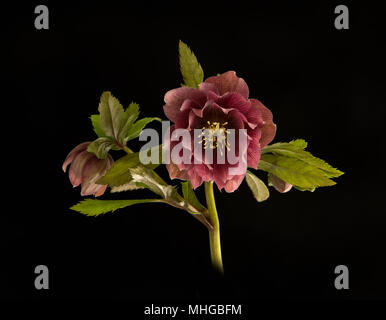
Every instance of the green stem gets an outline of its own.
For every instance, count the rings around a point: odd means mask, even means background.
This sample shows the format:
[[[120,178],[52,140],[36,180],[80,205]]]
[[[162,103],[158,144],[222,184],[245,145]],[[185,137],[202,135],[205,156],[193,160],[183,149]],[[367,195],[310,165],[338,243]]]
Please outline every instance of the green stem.
[[[193,217],[200,221],[202,223],[210,230],[211,230],[212,226],[208,220],[208,214],[205,210],[205,212],[201,212],[201,214],[193,214]],[[186,210],[187,209],[183,207],[179,204],[181,203],[176,203],[172,201],[167,201],[165,200],[164,202],[169,204],[180,209]],[[166,186],[167,184],[153,169],[152,171],[153,175],[156,176],[159,181],[160,182]],[[128,154],[132,154],[133,152],[131,149],[126,146],[122,146],[122,150],[123,150]],[[178,201],[180,202],[184,201],[184,199],[181,195],[177,193]]]
[[[220,228],[218,216],[215,201],[213,187],[213,181],[209,182],[205,182],[205,191],[207,206],[209,213],[209,218],[213,228],[209,230],[210,245],[211,257],[212,264],[215,269],[222,273],[223,273],[223,268],[221,251],[220,232]]]

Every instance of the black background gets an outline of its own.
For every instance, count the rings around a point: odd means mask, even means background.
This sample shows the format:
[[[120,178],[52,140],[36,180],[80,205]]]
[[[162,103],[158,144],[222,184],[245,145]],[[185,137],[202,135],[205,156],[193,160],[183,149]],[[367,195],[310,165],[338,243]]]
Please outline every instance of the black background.
[[[3,102],[12,115],[2,117],[3,128],[12,128],[3,133],[3,171],[11,177],[3,180],[4,187],[1,227],[4,276],[1,288],[1,297],[31,299],[128,299],[141,302],[218,300],[239,301],[265,299],[386,299],[385,251],[384,168],[385,151],[382,133],[385,118],[384,37],[382,18],[384,8],[379,4],[348,5],[350,12],[350,30],[336,30],[334,24],[336,3],[246,4],[240,2],[209,7],[208,3],[185,4],[113,3],[83,5],[65,2],[61,5],[48,3],[50,14],[50,30],[34,29],[34,7],[41,3],[17,4],[4,14],[2,33],[3,50],[8,56],[3,61],[9,91],[3,93]],[[142,116],[165,117],[162,110],[164,93],[181,83],[177,53],[179,38],[195,51],[207,77],[233,69],[248,82],[251,97],[260,99],[273,113],[278,130],[274,142],[303,138],[309,142],[309,151],[347,173],[336,180],[338,185],[311,193],[296,191],[281,195],[272,189],[270,199],[257,204],[245,183],[233,194],[215,192],[220,216],[225,278],[211,271],[207,230],[184,211],[160,204],[143,204],[95,218],[82,216],[68,208],[81,199],[79,188],[74,189],[60,167],[65,157],[75,145],[95,138],[88,116],[96,112],[101,93],[109,89],[126,107],[132,100],[140,104]],[[50,289],[38,291],[34,287],[34,267],[40,264],[47,265],[50,271]],[[350,289],[337,291],[334,286],[334,267],[341,264],[347,265],[350,272]],[[114,195],[106,193],[104,199],[150,197],[146,190]],[[159,172],[166,180],[168,172],[162,167]],[[129,145],[134,149],[141,146],[135,142]]]

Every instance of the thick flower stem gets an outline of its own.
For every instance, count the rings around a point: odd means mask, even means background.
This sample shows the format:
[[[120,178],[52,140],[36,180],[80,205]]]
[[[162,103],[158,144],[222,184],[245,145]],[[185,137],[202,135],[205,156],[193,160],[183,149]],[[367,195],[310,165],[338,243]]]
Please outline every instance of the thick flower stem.
[[[212,223],[213,228],[209,230],[210,245],[211,257],[213,267],[221,273],[223,273],[223,268],[221,251],[220,234],[220,228],[218,216],[215,201],[213,187],[213,182],[205,182],[205,191],[207,206],[209,213],[209,217],[211,225]]]

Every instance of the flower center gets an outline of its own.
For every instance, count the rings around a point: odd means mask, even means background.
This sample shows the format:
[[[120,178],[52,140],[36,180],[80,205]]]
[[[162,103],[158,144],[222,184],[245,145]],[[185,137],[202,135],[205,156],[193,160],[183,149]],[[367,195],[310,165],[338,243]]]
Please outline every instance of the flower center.
[[[226,128],[227,122],[220,124],[220,122],[216,122],[207,121],[207,126],[202,127],[202,133],[197,137],[201,140],[198,143],[202,144],[204,142],[203,146],[205,150],[206,148],[214,149],[219,148],[220,153],[222,157],[225,147],[229,152],[230,148],[230,145],[227,139],[227,134],[230,133]]]

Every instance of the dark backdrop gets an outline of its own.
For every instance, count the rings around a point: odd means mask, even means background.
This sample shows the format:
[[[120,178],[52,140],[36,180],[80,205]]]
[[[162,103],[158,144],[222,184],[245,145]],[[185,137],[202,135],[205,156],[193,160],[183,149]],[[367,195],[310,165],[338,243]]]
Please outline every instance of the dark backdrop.
[[[385,43],[381,20],[383,7],[379,5],[348,6],[350,11],[350,30],[335,30],[334,25],[336,3],[222,4],[214,8],[204,3],[183,6],[179,5],[125,4],[83,5],[66,3],[62,5],[47,3],[50,10],[50,30],[34,29],[34,6],[40,3],[16,4],[4,13],[2,33],[3,52],[9,54],[3,61],[8,91],[3,93],[4,111],[11,111],[10,116],[3,116],[3,141],[9,148],[3,147],[3,184],[7,190],[4,194],[1,227],[4,276],[1,291],[3,297],[33,299],[84,298],[141,300],[145,302],[220,299],[239,301],[267,298],[356,299],[377,299],[386,297],[385,255],[384,164],[385,77],[378,74],[382,68]],[[223,257],[226,276],[221,278],[211,270],[207,230],[185,212],[160,204],[146,204],[131,207],[95,218],[86,217],[68,209],[81,199],[79,188],[74,189],[60,167],[68,152],[78,143],[95,139],[88,116],[97,112],[99,96],[108,89],[126,106],[132,101],[139,102],[142,116],[165,117],[162,110],[164,93],[182,83],[176,54],[180,38],[195,51],[207,77],[233,69],[248,82],[251,97],[260,99],[273,113],[278,129],[274,142],[305,138],[309,143],[309,150],[346,173],[337,180],[337,185],[310,193],[297,191],[281,194],[272,189],[268,200],[258,205],[245,183],[233,194],[216,192],[222,235]],[[50,271],[50,290],[34,290],[34,267],[40,264],[46,264]],[[347,265],[350,272],[350,289],[338,291],[334,286],[334,267],[341,264]],[[103,199],[150,197],[146,190],[116,195],[106,194]],[[159,173],[167,179],[166,170],[162,167]],[[140,145],[135,142],[129,145],[137,149]]]

